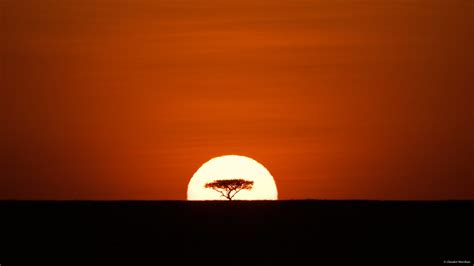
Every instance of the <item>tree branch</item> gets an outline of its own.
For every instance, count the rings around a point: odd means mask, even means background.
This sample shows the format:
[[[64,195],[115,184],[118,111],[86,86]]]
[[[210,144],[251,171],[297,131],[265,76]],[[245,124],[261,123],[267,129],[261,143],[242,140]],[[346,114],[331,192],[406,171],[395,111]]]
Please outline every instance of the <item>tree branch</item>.
[[[211,188],[214,190],[220,193],[221,195],[222,196],[228,198],[226,196],[220,189],[216,188]]]

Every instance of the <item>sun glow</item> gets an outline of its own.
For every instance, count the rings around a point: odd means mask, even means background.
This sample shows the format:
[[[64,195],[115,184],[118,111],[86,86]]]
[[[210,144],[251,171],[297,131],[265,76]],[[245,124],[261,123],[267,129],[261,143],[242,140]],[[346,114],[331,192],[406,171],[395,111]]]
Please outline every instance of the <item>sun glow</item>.
[[[188,200],[225,200],[227,199],[214,190],[205,187],[207,183],[219,180],[244,179],[244,180],[253,181],[253,185],[251,189],[239,191],[234,198],[236,200],[278,200],[278,195],[277,188],[273,177],[270,173],[263,165],[252,159],[244,156],[232,155],[227,155],[214,158],[203,164],[192,177],[188,185],[187,196]]]

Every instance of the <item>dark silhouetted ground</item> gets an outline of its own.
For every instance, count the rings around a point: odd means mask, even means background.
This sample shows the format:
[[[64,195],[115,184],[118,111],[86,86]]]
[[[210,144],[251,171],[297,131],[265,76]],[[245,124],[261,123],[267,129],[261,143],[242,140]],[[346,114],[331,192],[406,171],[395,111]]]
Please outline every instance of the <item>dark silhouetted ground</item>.
[[[0,242],[1,240],[0,262],[1,266],[14,265],[73,265],[181,265],[277,265],[394,265],[443,265],[444,260],[470,260],[472,266],[474,257],[474,201],[409,202],[399,201],[260,201],[253,202],[117,201],[110,202],[85,201],[2,201],[0,205],[1,216]]]

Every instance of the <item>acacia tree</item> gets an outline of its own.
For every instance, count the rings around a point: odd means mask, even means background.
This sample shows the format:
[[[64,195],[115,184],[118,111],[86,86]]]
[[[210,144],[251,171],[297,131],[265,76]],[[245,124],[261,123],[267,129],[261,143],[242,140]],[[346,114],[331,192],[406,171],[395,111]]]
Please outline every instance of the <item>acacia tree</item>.
[[[239,192],[242,190],[251,190],[253,186],[254,182],[242,179],[230,179],[226,180],[216,180],[212,182],[208,183],[205,184],[205,188],[209,188],[214,190],[220,193],[222,197],[224,197],[230,200]]]

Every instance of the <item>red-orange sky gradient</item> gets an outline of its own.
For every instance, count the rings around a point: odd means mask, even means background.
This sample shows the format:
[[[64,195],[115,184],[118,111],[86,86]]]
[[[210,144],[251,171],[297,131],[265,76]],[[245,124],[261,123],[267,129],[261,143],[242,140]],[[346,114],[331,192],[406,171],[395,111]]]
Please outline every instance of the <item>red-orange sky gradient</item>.
[[[473,119],[474,83],[474,0],[356,0],[342,1],[302,0],[64,0],[2,0],[1,5],[1,58],[1,155],[0,199],[185,199],[188,181],[202,163],[215,156],[233,154],[249,156],[264,164],[275,178],[281,199],[474,199],[474,123]]]

